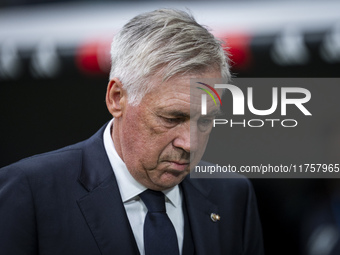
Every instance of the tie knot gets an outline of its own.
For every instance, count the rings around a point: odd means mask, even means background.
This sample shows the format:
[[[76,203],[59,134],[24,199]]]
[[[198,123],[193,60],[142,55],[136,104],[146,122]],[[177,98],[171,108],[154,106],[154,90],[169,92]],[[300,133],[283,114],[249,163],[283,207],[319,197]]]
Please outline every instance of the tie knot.
[[[143,192],[139,195],[140,197],[143,201],[147,208],[149,212],[166,212],[165,203],[165,198],[164,194],[160,191],[156,191],[148,189],[147,190]]]

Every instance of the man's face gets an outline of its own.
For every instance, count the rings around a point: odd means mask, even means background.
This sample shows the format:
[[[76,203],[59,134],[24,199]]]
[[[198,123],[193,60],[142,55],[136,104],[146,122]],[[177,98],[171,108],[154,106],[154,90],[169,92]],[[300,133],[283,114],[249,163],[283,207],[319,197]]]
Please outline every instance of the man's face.
[[[119,144],[115,144],[118,153],[127,166],[132,176],[139,182],[148,188],[156,190],[162,190],[170,188],[180,183],[190,171],[200,160],[207,144],[212,125],[213,115],[209,115],[209,112],[216,111],[216,106],[208,102],[208,114],[201,117],[201,95],[202,91],[198,89],[192,91],[190,96],[190,78],[211,78],[220,77],[220,72],[214,72],[207,72],[200,75],[188,75],[175,77],[154,88],[151,92],[146,94],[138,106],[133,106],[126,104],[120,118],[115,120],[115,126],[118,125],[117,129],[119,133]],[[153,82],[162,83],[156,77]]]

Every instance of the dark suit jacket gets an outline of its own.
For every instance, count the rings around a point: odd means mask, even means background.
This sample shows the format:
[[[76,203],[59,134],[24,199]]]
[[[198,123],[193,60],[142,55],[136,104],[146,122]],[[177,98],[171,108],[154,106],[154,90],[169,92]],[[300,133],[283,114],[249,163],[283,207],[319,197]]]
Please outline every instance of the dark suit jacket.
[[[69,255],[100,255],[126,255],[139,253],[120,195],[115,177],[104,148],[103,141],[104,127],[91,138],[83,142],[55,151],[25,159],[0,170],[0,254],[5,255],[37,254],[46,255],[58,254]],[[188,177],[181,184],[183,195],[187,205],[187,210],[194,242],[196,254],[214,255],[223,254],[233,255],[244,254],[254,255],[263,253],[261,230],[256,204],[252,188],[248,180],[244,178],[234,179],[192,179]],[[211,213],[218,213],[221,217],[220,221],[214,223],[210,217]]]

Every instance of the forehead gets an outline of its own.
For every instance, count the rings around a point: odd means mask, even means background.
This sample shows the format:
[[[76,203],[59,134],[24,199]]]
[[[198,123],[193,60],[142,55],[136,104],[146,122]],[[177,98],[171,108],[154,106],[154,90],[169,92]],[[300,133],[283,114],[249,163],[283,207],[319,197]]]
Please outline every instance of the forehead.
[[[173,77],[163,83],[160,78],[156,76],[150,79],[154,86],[151,92],[147,93],[143,99],[144,103],[146,100],[150,105],[154,105],[160,107],[175,107],[179,108],[184,107],[189,109],[195,106],[200,106],[201,102],[201,97],[202,93],[206,93],[203,91],[205,90],[197,89],[197,87],[205,88],[207,87],[198,83],[199,82],[209,84],[212,88],[215,83],[219,83],[216,81],[221,81],[221,76],[219,71],[207,71],[200,74],[181,75]],[[208,105],[210,102],[208,99]]]

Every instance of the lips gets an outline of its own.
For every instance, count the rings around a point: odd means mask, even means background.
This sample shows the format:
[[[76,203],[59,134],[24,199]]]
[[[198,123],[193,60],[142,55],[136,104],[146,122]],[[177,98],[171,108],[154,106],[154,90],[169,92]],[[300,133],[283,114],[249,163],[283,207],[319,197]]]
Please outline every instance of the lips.
[[[168,161],[169,165],[170,163],[170,168],[174,170],[180,171],[184,171],[184,170],[188,169],[188,167],[190,163],[191,162],[185,161]]]
[[[191,162],[187,161],[169,161],[169,162],[181,165],[187,165]]]

